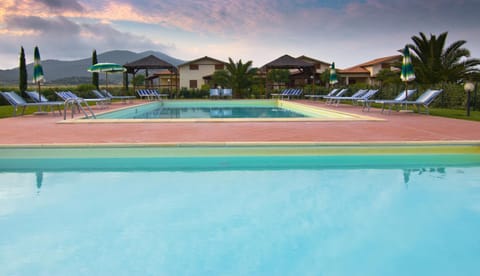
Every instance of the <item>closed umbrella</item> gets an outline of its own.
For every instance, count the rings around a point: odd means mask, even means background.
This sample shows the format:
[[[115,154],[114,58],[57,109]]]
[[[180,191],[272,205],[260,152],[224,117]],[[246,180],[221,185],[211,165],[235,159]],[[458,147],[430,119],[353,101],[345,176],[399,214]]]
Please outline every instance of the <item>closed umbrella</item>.
[[[331,65],[330,71],[329,84],[332,85],[336,84],[338,82],[337,77],[337,76],[335,68],[335,64],[334,61]]]
[[[38,86],[39,101],[41,101],[41,96],[40,83],[45,81],[42,65],[41,67],[41,60],[39,50],[37,45],[34,49],[34,62],[33,83],[36,83]],[[38,112],[40,113],[40,106],[37,108],[39,108]]]
[[[408,82],[413,81],[416,77],[414,73],[413,67],[408,46],[405,46],[404,50],[403,51],[403,55],[401,71],[401,77],[400,75],[401,80],[405,82],[405,87],[406,99],[408,95]]]
[[[98,63],[91,66],[87,69],[90,72],[95,73],[105,72],[106,78],[106,85],[108,89],[108,73],[124,72],[127,70],[123,66],[115,63]]]

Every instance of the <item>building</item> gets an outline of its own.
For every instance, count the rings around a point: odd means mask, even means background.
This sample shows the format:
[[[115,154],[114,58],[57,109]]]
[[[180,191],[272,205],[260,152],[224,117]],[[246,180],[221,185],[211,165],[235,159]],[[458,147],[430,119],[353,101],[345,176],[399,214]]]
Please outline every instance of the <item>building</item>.
[[[385,69],[394,71],[399,69],[394,65],[401,63],[402,57],[401,55],[396,55],[375,59],[352,67],[345,69],[338,69],[337,73],[340,80],[343,84],[348,85],[358,83],[365,83],[369,85],[375,85],[376,83],[375,79],[377,74],[382,70]]]
[[[209,84],[209,81],[216,70],[224,70],[227,63],[207,56],[201,58],[194,60],[178,65],[178,67],[180,78],[180,88],[195,89],[199,89],[205,84]]]

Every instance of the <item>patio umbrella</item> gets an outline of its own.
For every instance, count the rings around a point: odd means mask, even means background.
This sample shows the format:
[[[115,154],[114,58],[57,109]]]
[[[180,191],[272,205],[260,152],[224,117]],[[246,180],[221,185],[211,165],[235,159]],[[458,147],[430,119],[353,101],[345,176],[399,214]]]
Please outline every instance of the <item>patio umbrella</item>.
[[[331,65],[329,81],[329,84],[333,85],[337,83],[338,82],[335,68],[335,64],[334,61]]]
[[[108,73],[124,72],[127,70],[123,66],[115,63],[98,63],[91,66],[87,69],[88,71],[93,73],[96,72],[96,73],[105,72],[106,80],[106,86],[108,89]]]
[[[400,75],[401,80],[405,82],[405,88],[406,98],[408,95],[408,82],[412,81],[416,78],[414,72],[409,50],[408,46],[405,46],[404,50],[403,51],[403,57],[401,71],[401,77]]]
[[[36,83],[38,86],[39,100],[41,99],[40,84],[40,83],[45,81],[42,65],[41,67],[41,60],[39,50],[37,45],[34,49],[34,66],[33,79],[33,83]]]

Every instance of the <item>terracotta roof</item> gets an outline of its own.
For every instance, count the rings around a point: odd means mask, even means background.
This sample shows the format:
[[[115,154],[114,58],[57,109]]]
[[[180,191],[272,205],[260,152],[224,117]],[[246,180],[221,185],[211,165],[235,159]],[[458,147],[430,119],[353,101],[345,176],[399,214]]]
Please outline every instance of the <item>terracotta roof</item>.
[[[395,55],[393,56],[389,56],[375,59],[355,66],[344,69],[338,69],[339,74],[340,73],[359,74],[363,74],[367,73],[370,74],[370,71],[365,68],[371,66],[388,62],[401,61],[402,56],[400,55]]]
[[[370,66],[387,62],[390,62],[398,60],[401,61],[402,56],[400,55],[395,55],[393,56],[389,56],[375,59],[358,65],[356,66],[365,67]]]
[[[217,59],[216,59],[206,56],[199,58],[194,60],[188,61],[184,63],[178,65],[178,67],[187,65],[193,63],[195,63],[202,60],[206,59],[214,61],[219,63],[226,64],[228,63]]]
[[[363,67],[359,66],[354,66],[356,67],[352,67],[344,69],[337,69],[337,72],[340,73],[344,73],[359,74],[363,74],[365,73],[370,74],[370,71],[369,71]]]

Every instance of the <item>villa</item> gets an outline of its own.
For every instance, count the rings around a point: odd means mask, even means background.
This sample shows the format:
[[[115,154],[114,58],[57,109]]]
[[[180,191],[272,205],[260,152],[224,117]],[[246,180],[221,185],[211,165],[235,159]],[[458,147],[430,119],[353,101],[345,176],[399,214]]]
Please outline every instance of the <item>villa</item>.
[[[223,61],[206,56],[179,65],[178,68],[180,76],[180,88],[197,89],[201,88],[203,84],[208,84],[211,78],[215,71],[224,69],[227,63]]]
[[[341,80],[343,80],[344,84],[347,85],[358,83],[366,83],[370,85],[376,85],[376,76],[381,70],[386,69],[394,71],[395,70],[399,70],[393,66],[396,64],[401,63],[402,55],[395,55],[393,56],[383,57],[372,60],[355,66],[344,69],[339,69],[338,74]]]

